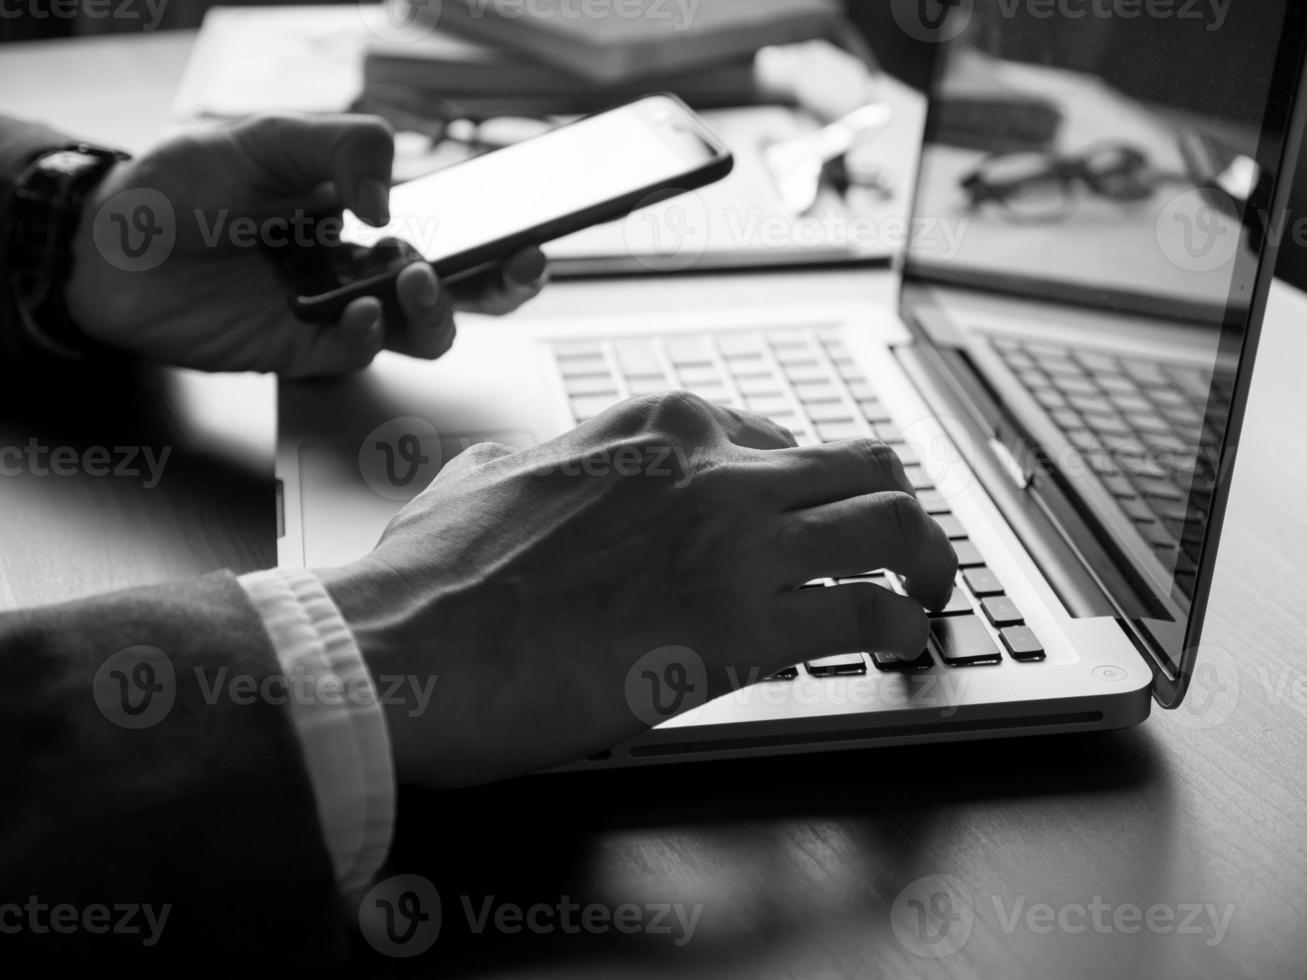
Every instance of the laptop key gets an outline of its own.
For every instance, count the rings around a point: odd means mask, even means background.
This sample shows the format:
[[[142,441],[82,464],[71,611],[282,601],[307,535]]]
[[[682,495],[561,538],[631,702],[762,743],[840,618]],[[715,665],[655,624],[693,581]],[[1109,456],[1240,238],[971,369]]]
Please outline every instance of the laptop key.
[[[975,595],[981,598],[1003,594],[1005,590],[1000,580],[992,571],[984,567],[966,568],[962,573],[964,582]]]
[[[597,395],[609,396],[614,401],[618,399],[617,385],[612,376],[596,375],[567,379],[566,386],[569,394],[574,396]]]
[[[873,664],[877,670],[884,672],[912,672],[932,669],[934,663],[928,649],[924,649],[916,658],[904,660],[891,653],[874,652],[870,654]]]
[[[932,615],[945,616],[967,614],[971,614],[973,609],[970,599],[964,590],[955,586],[946,605],[941,609],[932,613]]]
[[[951,541],[960,567],[964,569],[977,566],[983,566],[985,561],[978,548],[968,539],[961,539]]]
[[[1001,659],[1000,652],[981,620],[974,615],[936,618],[930,620],[931,633],[943,660],[950,666],[965,666],[998,663]]]
[[[664,373],[662,363],[652,342],[633,340],[631,341],[619,341],[615,346],[616,358],[622,370],[629,378],[642,377],[662,378]]]
[[[1024,624],[1024,617],[1014,602],[1006,596],[992,596],[981,600],[981,607],[986,617],[993,626],[1000,627]]]
[[[934,516],[936,522],[945,532],[948,538],[952,540],[963,539],[969,537],[961,522],[957,517],[950,514],[938,514]]]
[[[1008,627],[1000,630],[1000,637],[1010,656],[1015,660],[1025,662],[1039,661],[1045,659],[1045,652],[1040,642],[1033,631],[1026,625]]]
[[[918,502],[927,513],[936,516],[950,514],[950,508],[947,502],[939,492],[934,490],[927,490],[917,493]]]
[[[571,398],[571,406],[574,417],[580,423],[590,420],[609,408],[614,402],[614,398],[603,396],[582,396]]]
[[[863,435],[861,428],[852,420],[841,422],[817,422],[815,427],[818,437],[824,442],[834,442],[858,438]]]
[[[805,662],[805,666],[810,674],[817,677],[854,675],[866,673],[866,663],[861,654],[845,654],[827,657]]]
[[[637,396],[661,393],[671,390],[672,386],[667,379],[661,376],[639,376],[628,379],[628,387],[632,396]]]

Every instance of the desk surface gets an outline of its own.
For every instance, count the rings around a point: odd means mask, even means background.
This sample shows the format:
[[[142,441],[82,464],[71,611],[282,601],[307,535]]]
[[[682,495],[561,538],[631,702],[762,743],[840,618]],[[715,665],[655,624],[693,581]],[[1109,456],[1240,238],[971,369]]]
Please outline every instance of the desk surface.
[[[1160,714],[1138,729],[1099,737],[1050,738],[530,780],[447,797],[409,796],[401,807],[395,866],[430,876],[444,896],[444,929],[429,964],[443,976],[899,977],[1296,977],[1307,959],[1306,819],[1307,635],[1299,611],[1307,569],[1307,524],[1299,509],[1307,452],[1300,430],[1307,408],[1300,367],[1307,359],[1307,298],[1277,283],[1264,336],[1211,604],[1207,641],[1231,653],[1220,674],[1222,709],[1201,716]],[[274,396],[269,379],[144,370],[137,379],[78,383],[83,409],[70,410],[67,391],[37,381],[26,391],[0,393],[0,443],[172,447],[166,478],[148,491],[138,481],[80,478],[0,481],[0,606],[13,607],[219,568],[252,569],[274,561],[271,462]],[[0,53],[0,111],[43,117],[82,135],[139,148],[160,130],[191,38],[182,34],[28,45]],[[560,284],[539,301],[537,314],[622,310],[634,300],[673,307],[892,292],[888,273],[833,272],[670,281],[655,291],[628,283]],[[673,934],[475,934],[460,896],[479,914],[484,903],[618,905],[702,907],[691,941],[677,947]],[[890,918],[896,901],[931,898],[917,879],[941,873],[961,881],[971,908],[956,905],[970,939],[943,959],[920,959],[897,940]],[[1128,905],[1172,909],[1175,921],[1134,926]]]

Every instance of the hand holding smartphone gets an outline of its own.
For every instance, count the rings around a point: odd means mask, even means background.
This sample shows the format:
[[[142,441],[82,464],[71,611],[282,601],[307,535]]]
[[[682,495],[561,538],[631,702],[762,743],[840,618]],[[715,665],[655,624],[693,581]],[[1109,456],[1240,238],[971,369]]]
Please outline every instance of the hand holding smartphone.
[[[471,275],[527,246],[536,245],[627,215],[641,207],[713,183],[731,173],[733,156],[702,120],[675,96],[662,94],[642,98],[393,188],[390,199],[391,223],[376,229],[346,214],[339,247],[310,246],[311,255],[282,253],[273,257],[292,288],[292,305],[298,317],[311,322],[334,322],[353,299],[371,295],[393,303],[396,277],[409,262],[423,258],[446,283]]]

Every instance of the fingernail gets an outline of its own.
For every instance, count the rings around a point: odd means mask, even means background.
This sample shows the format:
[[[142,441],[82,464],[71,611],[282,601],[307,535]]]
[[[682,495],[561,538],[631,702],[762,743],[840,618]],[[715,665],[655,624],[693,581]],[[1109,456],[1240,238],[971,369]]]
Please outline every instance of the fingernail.
[[[390,216],[388,200],[389,188],[384,182],[375,178],[367,178],[360,183],[358,191],[360,213],[358,217],[382,227],[390,221]]]
[[[418,288],[417,301],[422,308],[428,310],[436,308],[439,298],[439,290],[438,285],[433,277],[424,277],[422,282]]]
[[[383,330],[382,314],[380,310],[377,310],[372,318],[363,329],[362,334],[363,340],[366,346],[374,346],[380,341]]]
[[[526,285],[535,285],[541,283],[548,271],[547,260],[543,253],[537,250],[532,250],[520,253],[510,262],[509,275],[514,281]]]

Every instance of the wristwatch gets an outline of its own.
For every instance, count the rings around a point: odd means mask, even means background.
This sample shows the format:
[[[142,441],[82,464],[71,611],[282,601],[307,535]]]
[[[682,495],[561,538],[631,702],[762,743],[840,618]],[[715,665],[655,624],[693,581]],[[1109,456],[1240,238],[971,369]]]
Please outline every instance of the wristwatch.
[[[114,165],[129,158],[127,154],[79,142],[49,151],[37,158],[19,178],[4,216],[3,266],[9,278],[20,321],[29,342],[61,357],[80,360],[104,349],[86,336],[70,317],[62,293],[72,267],[72,244],[88,194]]]

